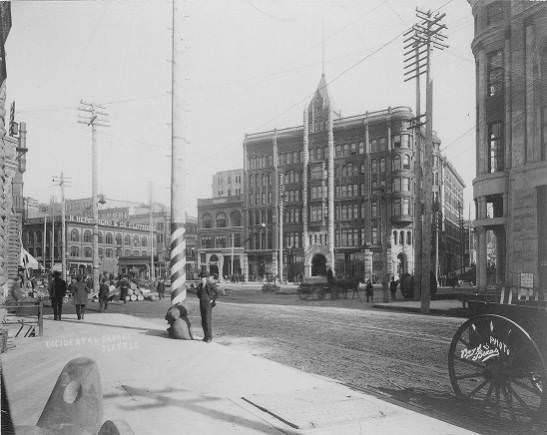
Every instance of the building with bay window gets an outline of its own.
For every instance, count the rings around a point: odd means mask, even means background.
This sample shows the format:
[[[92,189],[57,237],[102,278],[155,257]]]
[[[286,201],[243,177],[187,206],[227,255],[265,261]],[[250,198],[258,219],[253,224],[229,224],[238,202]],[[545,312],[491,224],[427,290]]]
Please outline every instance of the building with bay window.
[[[544,297],[547,287],[547,2],[515,1],[469,0],[474,18],[475,32],[472,48],[476,63],[476,177],[473,181],[473,194],[476,206],[475,235],[477,239],[477,283],[482,291],[489,285],[504,283],[520,286],[520,278],[526,274],[528,285],[531,277],[536,294]],[[488,256],[488,245],[495,246],[495,257]]]

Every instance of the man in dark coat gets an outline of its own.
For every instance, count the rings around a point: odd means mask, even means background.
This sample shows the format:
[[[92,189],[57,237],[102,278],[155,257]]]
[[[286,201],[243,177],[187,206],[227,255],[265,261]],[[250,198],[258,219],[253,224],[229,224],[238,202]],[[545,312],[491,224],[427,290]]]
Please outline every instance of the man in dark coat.
[[[83,320],[85,315],[85,306],[87,302],[89,293],[91,289],[83,282],[81,275],[78,275],[76,283],[73,286],[73,299],[76,309],[76,313],[79,320]]]
[[[374,297],[374,293],[373,286],[370,279],[368,279],[367,282],[365,291],[366,295],[366,302],[373,302]]]
[[[212,342],[212,309],[216,304],[216,300],[218,293],[215,283],[208,279],[207,274],[202,274],[202,280],[198,287],[196,294],[200,301],[200,310],[204,335],[203,341],[208,342]]]
[[[397,288],[399,281],[394,279],[394,276],[391,277],[390,286],[391,300],[394,301],[396,300],[396,294]]]
[[[106,310],[107,308],[109,292],[109,287],[106,279],[103,279],[100,285],[99,289],[99,293],[98,297],[99,301],[100,311]]]
[[[119,283],[120,291],[120,299],[123,300],[124,304],[127,303],[126,298],[128,294],[129,286],[129,282],[125,276],[123,277],[122,277]]]
[[[157,288],[158,296],[160,300],[163,299],[165,291],[165,285],[163,279],[160,279],[157,284]]]
[[[54,314],[54,320],[61,320],[62,312],[63,298],[65,297],[67,290],[67,286],[65,280],[62,279],[60,272],[56,271],[54,273],[54,277],[50,284],[49,292]]]

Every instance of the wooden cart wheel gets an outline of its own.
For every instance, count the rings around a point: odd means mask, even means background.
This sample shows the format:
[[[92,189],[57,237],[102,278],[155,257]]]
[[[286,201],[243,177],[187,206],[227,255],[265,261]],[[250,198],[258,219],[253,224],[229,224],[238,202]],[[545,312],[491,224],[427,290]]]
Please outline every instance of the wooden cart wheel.
[[[474,317],[465,322],[457,331],[451,342],[448,359],[448,365],[450,380],[455,393],[458,398],[467,400],[470,405],[481,411],[501,419],[509,419],[520,422],[530,422],[540,416],[545,410],[545,384],[546,368],[544,360],[535,342],[525,330],[513,321],[502,316],[491,314],[487,314]]]

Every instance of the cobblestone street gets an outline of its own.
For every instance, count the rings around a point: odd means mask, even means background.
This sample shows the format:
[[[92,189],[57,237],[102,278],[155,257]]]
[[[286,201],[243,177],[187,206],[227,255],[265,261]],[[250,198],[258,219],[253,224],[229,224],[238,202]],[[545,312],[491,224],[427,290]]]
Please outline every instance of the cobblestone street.
[[[432,316],[377,310],[358,300],[300,301],[296,295],[281,295],[243,292],[221,297],[214,311],[214,327],[215,341],[312,373],[329,377],[351,386],[397,402],[423,413],[481,433],[499,434],[545,433],[537,429],[512,426],[510,421],[499,422],[493,417],[459,404],[454,397],[447,373],[447,356],[451,338],[464,319],[445,316]],[[157,319],[160,326],[169,303],[165,300],[160,302],[129,303],[125,305],[117,303],[110,305],[108,310]],[[190,318],[195,335],[202,336],[197,298],[190,294],[188,300],[191,310]],[[96,305],[89,307],[94,310]]]

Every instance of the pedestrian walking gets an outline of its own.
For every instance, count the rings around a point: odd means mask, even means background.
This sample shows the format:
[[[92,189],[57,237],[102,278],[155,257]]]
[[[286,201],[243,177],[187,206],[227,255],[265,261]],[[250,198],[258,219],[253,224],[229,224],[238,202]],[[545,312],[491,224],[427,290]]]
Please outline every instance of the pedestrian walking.
[[[109,292],[109,287],[106,279],[103,279],[100,285],[98,298],[99,296],[99,307],[101,312],[107,309],[108,300]]]
[[[203,341],[208,342],[212,342],[212,309],[216,304],[216,300],[218,293],[215,283],[210,279],[206,273],[201,274],[201,282],[198,287],[196,294],[200,301],[200,311],[202,322],[202,326],[204,333]]]
[[[366,302],[373,302],[373,287],[370,279],[368,279],[367,282],[365,291],[366,293]]]
[[[77,280],[73,287],[73,296],[74,302],[76,309],[78,320],[83,320],[85,315],[85,306],[87,302],[88,296],[90,289],[83,281],[81,275],[78,275]]]
[[[394,301],[396,300],[396,294],[397,288],[399,281],[395,281],[394,276],[391,277],[390,286],[391,300]]]
[[[54,320],[61,320],[63,300],[66,294],[67,288],[66,282],[61,277],[60,272],[56,271],[48,289],[53,310],[54,314]]]
[[[163,299],[165,291],[165,286],[164,282],[162,278],[160,278],[157,284],[157,288],[158,296],[160,300]]]

